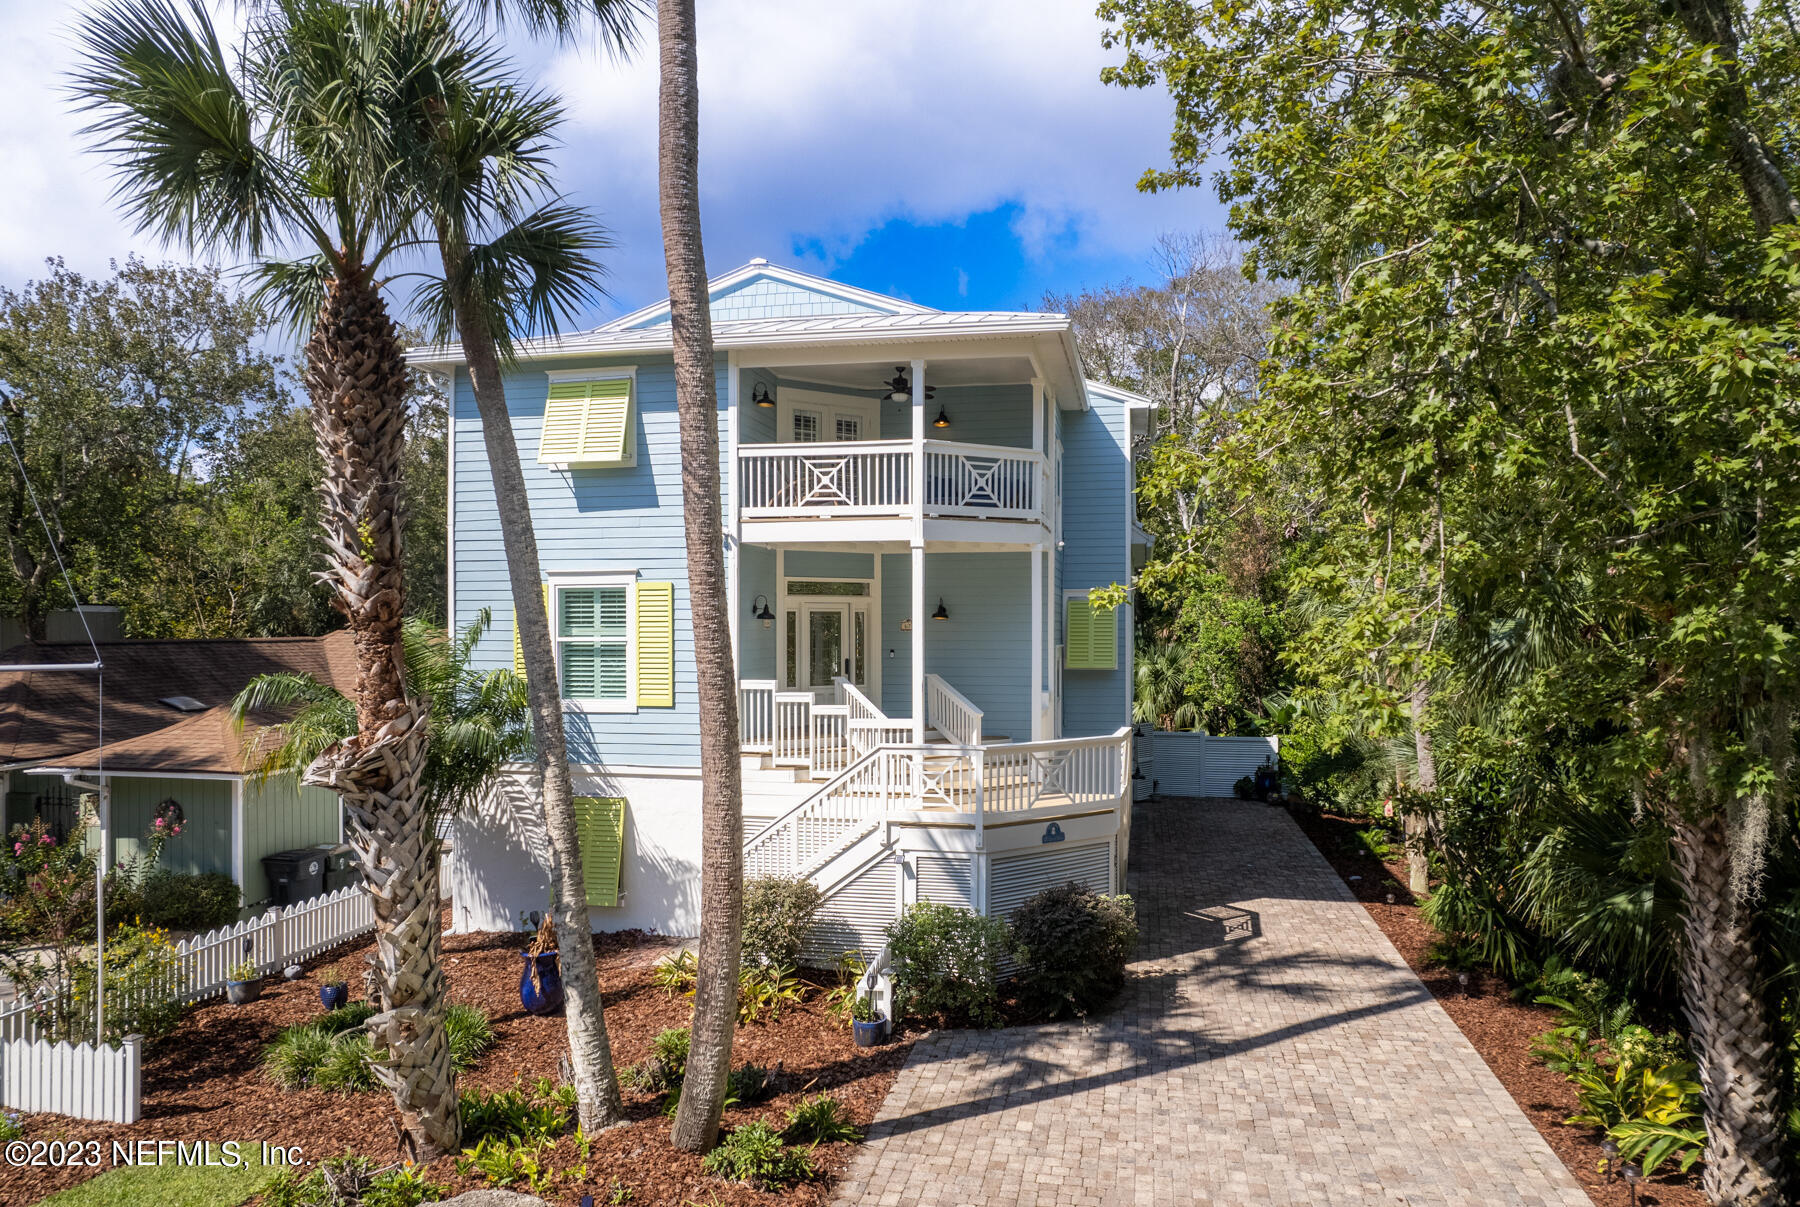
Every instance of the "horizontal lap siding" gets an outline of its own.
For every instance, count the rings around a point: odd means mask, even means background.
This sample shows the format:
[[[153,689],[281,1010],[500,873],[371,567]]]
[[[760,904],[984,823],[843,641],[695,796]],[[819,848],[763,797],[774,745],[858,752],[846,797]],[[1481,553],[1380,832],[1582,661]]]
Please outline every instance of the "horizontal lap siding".
[[[567,714],[571,761],[690,767],[698,763],[698,723],[680,477],[679,432],[672,362],[667,356],[555,362],[557,370],[636,364],[637,394],[633,420],[637,451],[636,467],[554,471],[536,461],[548,381],[542,367],[522,368],[506,375],[508,403],[528,491],[542,566],[546,572],[636,570],[640,581],[674,582],[675,706],[620,714]],[[482,607],[491,607],[495,623],[476,648],[476,664],[487,669],[511,666],[513,611],[504,552],[480,422],[465,372],[456,380],[454,593],[458,626],[468,624]],[[723,447],[728,375],[723,357],[718,363],[719,427]],[[723,468],[725,494],[732,490],[729,467]]]
[[[1059,641],[1062,623],[1061,590],[1087,590],[1130,581],[1130,567],[1126,526],[1131,478],[1128,457],[1128,414],[1122,403],[1096,395],[1091,410],[1060,412],[1063,444],[1063,546],[1059,567],[1058,617]],[[1121,609],[1117,627],[1118,657],[1116,670],[1063,670],[1063,736],[1106,734],[1130,723],[1131,609]]]
[[[926,402],[926,438],[1023,448],[1032,447],[1031,388],[1028,384],[1014,385],[933,387],[929,362],[926,369],[926,385],[934,396]],[[881,432],[883,439],[910,439],[912,435],[911,403],[901,404],[884,401],[881,407]],[[931,426],[941,409],[951,423],[949,427],[941,429]]]
[[[1030,554],[1009,553],[927,553],[925,573],[926,672],[937,674],[984,712],[983,733],[1026,742],[1030,737]],[[883,710],[891,716],[911,717],[911,632],[899,628],[911,615],[909,555],[884,555],[882,623]],[[934,621],[929,618],[941,597],[949,614],[949,621]]]
[[[772,612],[779,612],[775,551],[764,546],[742,546],[739,553],[740,581],[739,604],[740,664],[737,669],[740,680],[777,678],[776,658],[779,618],[767,628],[755,615],[758,597],[762,596]]]

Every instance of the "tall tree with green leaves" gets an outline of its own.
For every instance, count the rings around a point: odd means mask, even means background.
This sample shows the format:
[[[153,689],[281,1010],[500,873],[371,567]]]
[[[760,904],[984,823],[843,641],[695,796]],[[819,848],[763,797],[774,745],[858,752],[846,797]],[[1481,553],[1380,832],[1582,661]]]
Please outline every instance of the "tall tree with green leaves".
[[[1228,460],[1247,466],[1267,454],[1304,459],[1319,481],[1366,514],[1365,539],[1350,541],[1345,593],[1366,631],[1339,644],[1347,658],[1410,645],[1422,670],[1444,654],[1422,638],[1443,620],[1468,630],[1558,613],[1571,577],[1586,589],[1557,674],[1537,681],[1571,717],[1600,718],[1604,766],[1669,827],[1683,901],[1682,993],[1701,1079],[1708,1144],[1704,1184],[1714,1203],[1763,1207],[1787,1201],[1779,1037],[1768,993],[1769,943],[1756,922],[1770,836],[1793,812],[1794,702],[1800,683],[1794,568],[1800,561],[1800,359],[1800,237],[1788,159],[1797,140],[1799,40],[1788,6],[1689,0],[1514,6],[1105,0],[1106,42],[1124,56],[1107,78],[1132,87],[1163,81],[1175,97],[1174,162],[1145,176],[1148,189],[1204,183],[1206,153],[1217,147],[1227,162],[1214,179],[1259,270],[1297,285],[1279,309],[1273,371]],[[1393,680],[1385,707],[1407,710],[1415,675]]]
[[[699,205],[697,43],[693,0],[661,0],[657,9],[660,74],[659,105],[659,195],[668,281],[681,442],[684,519],[699,709],[702,785],[701,927],[692,1049],[671,1139],[684,1150],[705,1151],[715,1144],[723,1108],[736,1020],[743,912],[742,815],[737,689],[729,635],[718,444],[715,361]]]
[[[420,788],[428,756],[427,702],[408,686],[404,653],[403,473],[408,382],[399,334],[383,295],[383,269],[421,229],[418,197],[396,183],[396,166],[416,161],[427,149],[408,142],[418,104],[436,89],[436,73],[461,50],[438,22],[417,11],[348,0],[279,0],[255,10],[239,55],[226,53],[203,6],[183,11],[165,0],[115,0],[82,20],[73,92],[96,118],[88,133],[115,164],[118,195],[144,230],[186,247],[253,261],[263,296],[307,332],[304,374],[323,471],[320,494],[327,552],[325,577],[353,635],[358,664],[355,735],[322,751],[304,778],[339,792],[377,923],[376,995],[380,1010],[369,1022],[376,1074],[394,1096],[403,1141],[419,1159],[455,1150],[460,1136],[456,1085],[444,1023],[447,1004],[441,961],[437,846]]]
[[[0,571],[0,600],[40,639],[48,609],[73,603],[120,603],[141,632],[166,628],[150,610],[174,594],[164,550],[173,517],[185,517],[209,497],[211,464],[231,447],[235,427],[250,415],[284,401],[279,363],[259,346],[268,325],[258,306],[224,289],[216,270],[151,264],[133,258],[103,278],[88,278],[51,259],[47,276],[16,289],[0,289],[0,419],[14,454],[0,450],[0,527],[7,557]],[[38,508],[84,597],[77,602],[65,598]]]

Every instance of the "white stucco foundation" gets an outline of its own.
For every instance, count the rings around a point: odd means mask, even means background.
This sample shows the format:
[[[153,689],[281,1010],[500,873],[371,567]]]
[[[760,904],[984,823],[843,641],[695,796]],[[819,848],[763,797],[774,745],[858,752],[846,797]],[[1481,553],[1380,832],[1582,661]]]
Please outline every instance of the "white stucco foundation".
[[[695,935],[699,929],[700,785],[698,769],[672,769],[666,772],[634,768],[627,774],[596,767],[573,768],[575,794],[627,799],[619,907],[589,909],[593,931],[641,929],[679,937]],[[453,844],[446,860],[446,877],[453,902],[452,933],[527,929],[529,914],[546,912],[550,901],[549,847],[535,800],[528,768],[511,773],[502,789],[458,817],[452,825]]]

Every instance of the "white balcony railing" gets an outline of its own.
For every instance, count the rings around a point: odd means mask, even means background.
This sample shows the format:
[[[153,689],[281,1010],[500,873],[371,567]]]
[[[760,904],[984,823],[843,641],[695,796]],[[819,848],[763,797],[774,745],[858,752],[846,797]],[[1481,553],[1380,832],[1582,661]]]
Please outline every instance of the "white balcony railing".
[[[848,516],[912,517],[918,503],[912,496],[912,444],[906,441],[866,441],[843,443],[745,445],[738,448],[739,504],[746,519]],[[1041,519],[1045,509],[1045,461],[1036,451],[998,446],[927,440],[922,505],[927,515],[1020,519]]]

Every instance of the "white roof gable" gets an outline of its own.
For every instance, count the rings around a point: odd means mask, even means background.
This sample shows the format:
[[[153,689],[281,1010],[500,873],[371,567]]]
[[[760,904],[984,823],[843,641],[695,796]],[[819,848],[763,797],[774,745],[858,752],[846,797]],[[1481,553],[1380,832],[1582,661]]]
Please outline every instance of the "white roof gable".
[[[928,307],[849,286],[818,276],[774,265],[760,258],[708,282],[714,322],[771,320],[939,313]],[[669,305],[666,299],[600,326],[595,333],[615,333],[668,325]]]

